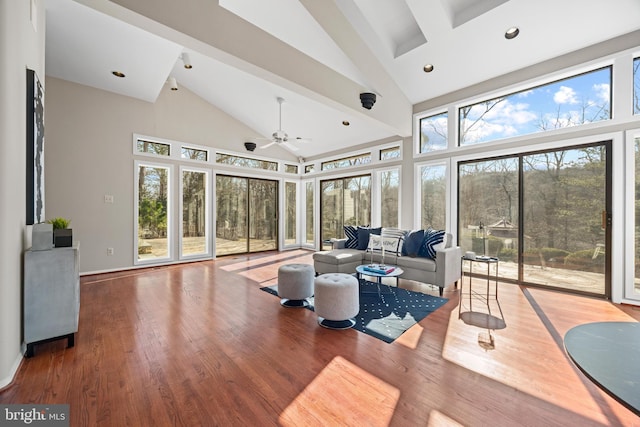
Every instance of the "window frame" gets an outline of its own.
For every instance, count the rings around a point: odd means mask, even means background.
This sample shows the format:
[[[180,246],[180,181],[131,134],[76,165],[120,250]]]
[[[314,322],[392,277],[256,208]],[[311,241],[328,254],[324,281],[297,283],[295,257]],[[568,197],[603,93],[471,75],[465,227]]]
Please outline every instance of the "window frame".
[[[196,167],[185,165],[180,165],[178,179],[179,183],[178,216],[178,251],[180,260],[209,258],[213,255],[212,248],[213,249],[211,232],[212,228],[212,196],[211,192],[212,184],[212,178],[213,174],[211,170],[207,168]],[[191,172],[204,173],[206,177],[205,180],[206,186],[205,195],[206,193],[205,208],[205,239],[206,251],[202,253],[184,255],[183,252],[184,225],[183,220],[183,207],[184,199],[183,172]]]
[[[147,265],[161,263],[174,260],[173,235],[173,208],[174,204],[173,197],[173,187],[174,165],[170,163],[148,161],[138,160],[134,160],[134,207],[133,211],[134,237],[134,252],[133,250],[134,265]],[[167,185],[167,257],[155,258],[147,260],[140,260],[138,257],[139,237],[138,239],[139,216],[139,169],[141,166],[155,168],[163,168],[168,170]]]

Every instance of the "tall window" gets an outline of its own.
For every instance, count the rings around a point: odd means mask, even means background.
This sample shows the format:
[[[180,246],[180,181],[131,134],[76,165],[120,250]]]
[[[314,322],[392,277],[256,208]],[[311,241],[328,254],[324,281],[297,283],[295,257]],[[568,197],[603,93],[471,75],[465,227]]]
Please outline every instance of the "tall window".
[[[171,197],[170,190],[170,166],[141,163],[137,163],[137,170],[137,246],[136,250],[137,256],[137,262],[151,261],[170,258],[169,238],[170,234],[170,205],[169,201]]]
[[[181,189],[182,197],[181,222],[182,226],[181,251],[181,256],[185,256],[204,255],[209,253],[209,238],[208,226],[209,222],[208,213],[208,187],[209,173],[206,171],[182,169],[182,185]]]
[[[640,58],[636,58],[633,62],[633,70],[634,92],[634,97],[633,95],[634,103],[633,108],[634,114],[640,114]]]
[[[296,244],[297,238],[297,183],[293,182],[285,182],[285,216],[284,220],[285,226],[285,245],[291,245]]]
[[[611,97],[612,67],[606,67],[597,70],[511,94],[459,108],[459,145],[463,146],[512,137],[574,126],[611,119],[610,101]]]
[[[310,181],[305,183],[306,214],[305,217],[305,243],[313,245],[315,241],[314,236],[314,183]]]
[[[399,210],[400,176],[399,169],[394,169],[380,172],[381,192],[381,226],[384,227],[397,228],[399,224]]]
[[[420,142],[419,153],[425,153],[446,149],[448,144],[448,115],[447,112],[423,118],[419,121],[420,133]]]
[[[321,181],[321,222],[322,226],[321,235],[322,240],[344,237],[344,225],[369,225],[371,221],[371,201],[370,175]]]
[[[518,211],[519,201],[519,165],[517,157],[509,157],[470,162],[459,166],[459,175],[458,192],[459,202],[458,233],[460,245],[464,251],[473,251],[478,255],[498,256],[503,264],[510,262],[517,263],[517,256],[519,221]],[[501,277],[518,279],[517,269],[500,268]]]
[[[446,223],[446,165],[424,165],[419,168],[420,178],[420,190],[419,211],[421,228],[426,229],[430,227],[434,229],[445,229]]]

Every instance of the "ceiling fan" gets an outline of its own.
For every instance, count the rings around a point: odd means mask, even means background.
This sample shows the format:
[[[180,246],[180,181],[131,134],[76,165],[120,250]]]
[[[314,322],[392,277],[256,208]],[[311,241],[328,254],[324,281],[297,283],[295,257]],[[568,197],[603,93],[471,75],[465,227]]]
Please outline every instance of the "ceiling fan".
[[[287,133],[282,130],[282,104],[285,100],[281,97],[277,97],[277,101],[279,105],[279,125],[278,130],[274,131],[271,139],[265,139],[271,141],[265,145],[259,148],[264,149],[270,147],[276,144],[280,144],[291,151],[297,151],[300,149],[292,143],[293,141],[298,142],[310,142],[310,139],[297,137],[293,138],[290,138]]]

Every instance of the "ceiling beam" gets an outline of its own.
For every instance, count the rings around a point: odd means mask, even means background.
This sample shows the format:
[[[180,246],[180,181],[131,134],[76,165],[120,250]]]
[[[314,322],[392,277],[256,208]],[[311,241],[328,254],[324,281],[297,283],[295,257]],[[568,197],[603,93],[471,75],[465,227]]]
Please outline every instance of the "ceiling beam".
[[[350,46],[343,40],[338,44],[361,69],[367,68],[366,73],[379,87],[374,90],[366,88],[283,42],[218,5],[218,1],[204,0],[183,0],[179,2],[172,0],[75,0],[117,18],[233,66],[241,70],[334,108],[373,122],[400,136],[411,135],[411,104],[393,84],[389,76],[380,74],[381,65],[372,61],[373,57],[367,49],[367,54],[353,52],[354,46]],[[329,15],[339,13],[332,0],[327,8],[306,6],[312,10],[321,25],[326,28],[322,21],[330,19]],[[366,110],[360,104],[359,93],[376,91],[381,96],[372,110]],[[331,29],[330,35],[336,39],[336,32],[345,32],[348,24],[341,22],[338,29]],[[345,18],[340,14],[332,16],[336,19]],[[365,63],[357,63],[358,58]]]

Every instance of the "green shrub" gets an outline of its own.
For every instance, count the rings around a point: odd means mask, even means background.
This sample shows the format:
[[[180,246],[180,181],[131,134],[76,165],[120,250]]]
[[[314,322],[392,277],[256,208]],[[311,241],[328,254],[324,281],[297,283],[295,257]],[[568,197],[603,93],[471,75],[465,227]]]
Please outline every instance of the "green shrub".
[[[502,261],[506,261],[517,262],[517,249],[502,248],[498,253],[498,258]]]
[[[593,259],[594,249],[586,249],[588,250],[583,250],[572,253],[565,257],[564,263],[566,268],[584,271],[601,272],[603,269],[605,262],[605,256],[604,252],[599,253],[597,257]]]

